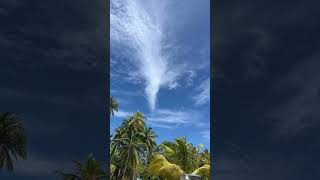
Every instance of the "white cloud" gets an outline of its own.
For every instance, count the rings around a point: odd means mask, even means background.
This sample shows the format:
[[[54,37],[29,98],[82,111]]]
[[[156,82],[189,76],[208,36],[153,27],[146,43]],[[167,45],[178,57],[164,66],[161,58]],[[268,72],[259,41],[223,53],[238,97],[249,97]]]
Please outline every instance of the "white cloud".
[[[204,139],[209,140],[210,138],[210,130],[206,130],[201,132],[200,133]]]
[[[186,85],[188,86],[192,86],[194,82],[194,77],[195,79],[196,75],[195,71],[191,70],[189,72],[188,70],[188,75],[186,81]]]
[[[161,88],[175,89],[184,85],[178,81],[185,79],[186,86],[192,86],[196,71],[200,71],[209,67],[209,26],[205,22],[210,19],[208,15],[206,20],[200,19],[192,14],[198,14],[195,7],[204,7],[203,3],[189,1],[185,3],[178,1],[156,1],[134,0],[111,0],[110,23],[111,27],[110,31],[111,43],[111,55],[112,61],[117,61],[118,63],[111,62],[112,70],[111,74],[113,79],[118,78],[134,84],[143,84],[146,96],[151,110],[154,111],[157,103],[157,95]],[[192,24],[203,22],[201,27],[204,33],[198,34],[200,38],[187,38],[189,34],[198,33],[198,30],[194,29]],[[189,19],[183,22],[179,17],[185,17]]]
[[[176,89],[179,85],[179,83],[177,82],[171,82],[173,83],[169,83],[168,86],[169,89]]]
[[[191,125],[195,127],[203,127],[207,125],[203,120],[204,119],[203,112],[199,111],[189,110],[173,110],[163,109],[159,109],[146,116],[148,121],[149,122],[151,126],[158,127],[173,129],[182,126],[189,126]]]
[[[177,128],[183,126],[193,126],[199,128],[204,128],[209,127],[208,121],[208,117],[206,117],[205,113],[201,111],[197,111],[188,109],[180,110],[158,109],[153,112],[148,114],[144,114],[147,120],[148,125],[152,126],[153,127],[159,127],[168,129],[172,129]],[[119,110],[118,112],[115,112],[114,117],[119,118],[124,118],[134,114],[134,113],[138,111]]]
[[[114,113],[114,116],[118,118],[124,118],[129,116],[133,114],[134,113],[130,112],[119,110],[119,111]]]
[[[124,44],[128,49],[132,48],[134,53],[130,55],[130,61],[138,70],[138,72],[132,73],[128,73],[130,78],[131,76],[134,81],[138,77],[142,78],[145,85],[145,90],[151,111],[154,110],[156,106],[157,95],[161,87],[167,87],[173,90],[177,85],[176,81],[182,70],[176,65],[174,66],[169,63],[168,58],[169,55],[162,50],[167,46],[164,42],[164,24],[167,12],[164,10],[166,5],[166,4],[161,1],[154,1],[150,2],[135,0],[137,1],[127,1],[111,0],[111,12],[110,16],[111,24],[111,44]]]
[[[190,123],[192,113],[185,111],[181,111],[163,110],[157,110],[156,112],[148,117],[148,120],[152,122],[162,123],[175,124],[186,124]]]
[[[200,84],[196,89],[196,91],[199,93],[193,97],[193,99],[196,105],[202,105],[210,101],[210,78],[207,79]]]

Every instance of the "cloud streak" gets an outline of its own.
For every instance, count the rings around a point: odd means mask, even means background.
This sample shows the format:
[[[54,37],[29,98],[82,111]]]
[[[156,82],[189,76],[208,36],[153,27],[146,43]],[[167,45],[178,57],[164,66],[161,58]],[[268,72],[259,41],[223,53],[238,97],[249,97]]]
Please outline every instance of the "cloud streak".
[[[129,112],[120,110],[119,111],[114,113],[114,116],[118,118],[125,118],[133,114],[133,112]]]
[[[204,119],[203,113],[199,111],[189,110],[175,110],[163,109],[159,109],[152,113],[148,115],[147,114],[147,119],[151,126],[157,127],[166,128],[170,129],[179,127],[184,126],[194,125],[196,127],[203,127],[207,126],[207,124],[200,120]]]
[[[176,110],[162,109],[158,109],[153,112],[148,114],[145,114],[146,120],[147,118],[147,123],[154,127],[159,127],[168,129],[172,129],[178,127],[182,125],[193,125],[196,127],[204,127],[208,126],[208,124],[202,121],[204,118],[203,112],[199,111],[191,110]],[[136,113],[133,111],[120,110],[117,112],[115,112],[114,117],[119,118],[125,118]],[[205,136],[207,135],[205,134],[201,134]]]
[[[195,105],[202,105],[210,101],[210,78],[207,79],[201,83],[197,89],[195,90],[199,93],[193,97],[193,98]]]
[[[175,83],[176,79],[179,74],[179,70],[169,65],[168,56],[163,50],[166,46],[164,43],[165,36],[164,35],[164,21],[166,12],[164,11],[165,4],[158,2],[155,5],[155,1],[149,2],[135,0],[137,1],[127,1],[111,0],[111,7],[110,17],[111,23],[111,46],[118,44],[122,44],[135,53],[130,53],[130,57],[133,57],[129,60],[138,70],[138,74],[134,73],[135,79],[138,75],[144,80],[145,90],[149,104],[150,109],[153,111],[156,107],[157,95],[161,87],[164,86],[172,87]]]

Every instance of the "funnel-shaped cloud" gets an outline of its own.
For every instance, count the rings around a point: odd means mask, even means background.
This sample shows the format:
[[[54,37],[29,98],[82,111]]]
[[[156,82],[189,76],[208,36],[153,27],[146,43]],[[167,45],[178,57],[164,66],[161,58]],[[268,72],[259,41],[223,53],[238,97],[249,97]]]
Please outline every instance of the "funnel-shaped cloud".
[[[111,43],[119,43],[128,48],[133,49],[130,61],[134,64],[145,83],[145,90],[151,111],[154,110],[156,105],[157,95],[161,86],[166,85],[175,81],[175,73],[170,70],[166,56],[163,51],[164,46],[163,27],[162,23],[164,15],[158,16],[163,12],[160,4],[153,4],[147,1],[131,0],[129,1],[111,0]]]

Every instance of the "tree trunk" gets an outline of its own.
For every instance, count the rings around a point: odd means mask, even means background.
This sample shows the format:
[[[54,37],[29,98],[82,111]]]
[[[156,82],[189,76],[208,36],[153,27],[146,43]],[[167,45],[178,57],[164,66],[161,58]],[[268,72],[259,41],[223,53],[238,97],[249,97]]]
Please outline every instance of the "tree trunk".
[[[124,179],[125,177],[127,164],[127,162],[126,162],[123,173],[122,178],[122,180],[126,180]],[[127,160],[128,162],[128,157]]]
[[[131,180],[135,180],[135,169],[133,169],[132,176]]]
[[[121,170],[119,167],[118,172],[116,179],[120,178],[120,174]]]
[[[130,140],[129,149],[127,154],[127,158],[124,170],[124,173],[122,177],[122,180],[126,180],[123,178],[125,178],[126,170],[129,158],[129,153],[131,150],[133,135],[132,133],[131,136]]]

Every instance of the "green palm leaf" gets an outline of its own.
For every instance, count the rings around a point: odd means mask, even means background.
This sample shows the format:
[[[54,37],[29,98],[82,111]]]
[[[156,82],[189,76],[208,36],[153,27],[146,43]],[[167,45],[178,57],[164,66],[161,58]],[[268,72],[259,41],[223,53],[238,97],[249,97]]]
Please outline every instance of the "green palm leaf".
[[[13,161],[18,159],[19,157],[25,160],[27,155],[26,150],[26,136],[25,131],[21,124],[20,125],[17,121],[17,117],[15,116],[11,113],[3,113],[5,114],[0,114],[0,168],[3,168],[3,166],[6,166],[7,170],[12,171],[14,168]]]

